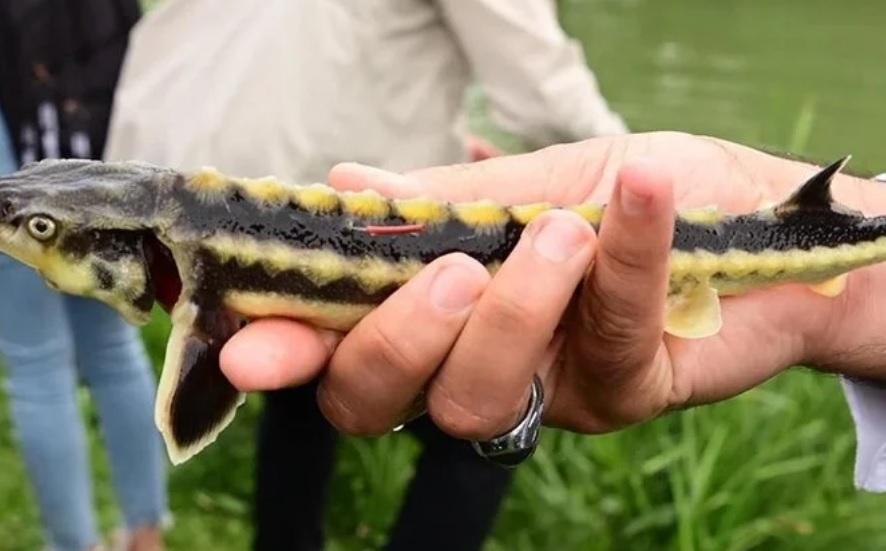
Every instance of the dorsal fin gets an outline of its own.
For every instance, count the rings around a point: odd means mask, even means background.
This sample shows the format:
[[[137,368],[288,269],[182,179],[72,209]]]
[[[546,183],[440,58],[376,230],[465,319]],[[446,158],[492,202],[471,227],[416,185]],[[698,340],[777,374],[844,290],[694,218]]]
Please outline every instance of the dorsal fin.
[[[840,206],[835,205],[831,191],[832,178],[850,161],[852,155],[848,155],[824,168],[810,178],[788,198],[775,207],[776,216],[784,216],[799,211],[822,210],[841,212],[845,210]]]

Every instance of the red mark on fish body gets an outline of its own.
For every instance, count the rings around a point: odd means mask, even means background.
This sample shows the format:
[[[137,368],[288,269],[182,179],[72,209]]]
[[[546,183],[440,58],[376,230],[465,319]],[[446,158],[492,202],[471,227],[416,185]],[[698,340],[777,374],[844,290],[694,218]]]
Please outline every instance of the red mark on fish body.
[[[412,233],[422,233],[426,228],[425,224],[407,224],[409,225],[389,226],[367,226],[364,228],[367,233],[372,236],[385,235],[396,235]]]

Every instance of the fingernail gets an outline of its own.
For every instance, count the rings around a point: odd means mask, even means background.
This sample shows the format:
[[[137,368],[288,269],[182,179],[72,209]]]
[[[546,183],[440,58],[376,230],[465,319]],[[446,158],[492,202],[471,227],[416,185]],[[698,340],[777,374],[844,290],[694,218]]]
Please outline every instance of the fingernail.
[[[543,257],[554,262],[564,262],[579,252],[586,242],[590,231],[587,224],[570,216],[550,216],[540,221],[534,229],[533,246],[537,253]]]
[[[455,312],[465,309],[478,300],[483,287],[476,274],[472,273],[472,269],[459,265],[452,265],[442,268],[435,276],[430,287],[430,298],[433,304],[442,311]]]
[[[620,205],[623,212],[628,215],[633,216],[642,215],[648,211],[649,198],[639,195],[628,189],[622,186],[620,190]]]

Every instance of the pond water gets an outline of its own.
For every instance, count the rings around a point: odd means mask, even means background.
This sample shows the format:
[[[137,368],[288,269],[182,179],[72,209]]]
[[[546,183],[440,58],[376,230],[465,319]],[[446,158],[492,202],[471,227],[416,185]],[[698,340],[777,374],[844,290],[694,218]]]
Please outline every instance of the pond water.
[[[597,74],[605,94],[635,130],[672,129],[713,135],[752,145],[764,145],[829,160],[851,152],[854,169],[886,170],[886,2],[868,0],[750,0],[563,0],[559,2],[564,28],[584,44],[589,64]]]

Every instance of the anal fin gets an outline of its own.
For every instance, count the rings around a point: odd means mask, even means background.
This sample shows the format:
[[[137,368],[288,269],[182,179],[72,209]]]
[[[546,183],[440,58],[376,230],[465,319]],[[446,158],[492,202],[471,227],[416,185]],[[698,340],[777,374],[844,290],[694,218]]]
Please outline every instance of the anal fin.
[[[809,285],[809,288],[816,293],[826,297],[833,298],[843,293],[846,287],[848,279],[848,274],[842,274],[815,284]]]
[[[718,333],[722,325],[720,300],[716,290],[707,283],[699,283],[686,286],[682,291],[669,297],[665,323],[665,331],[674,336],[687,339],[696,339],[708,337]]]
[[[238,327],[223,310],[207,309],[183,299],[176,306],[172,314],[172,328],[160,381],[155,409],[155,423],[163,436],[170,461],[174,464],[182,464],[214,441],[222,430],[233,420],[236,410],[245,401],[245,395],[237,390],[222,373],[219,362],[221,348]]]

